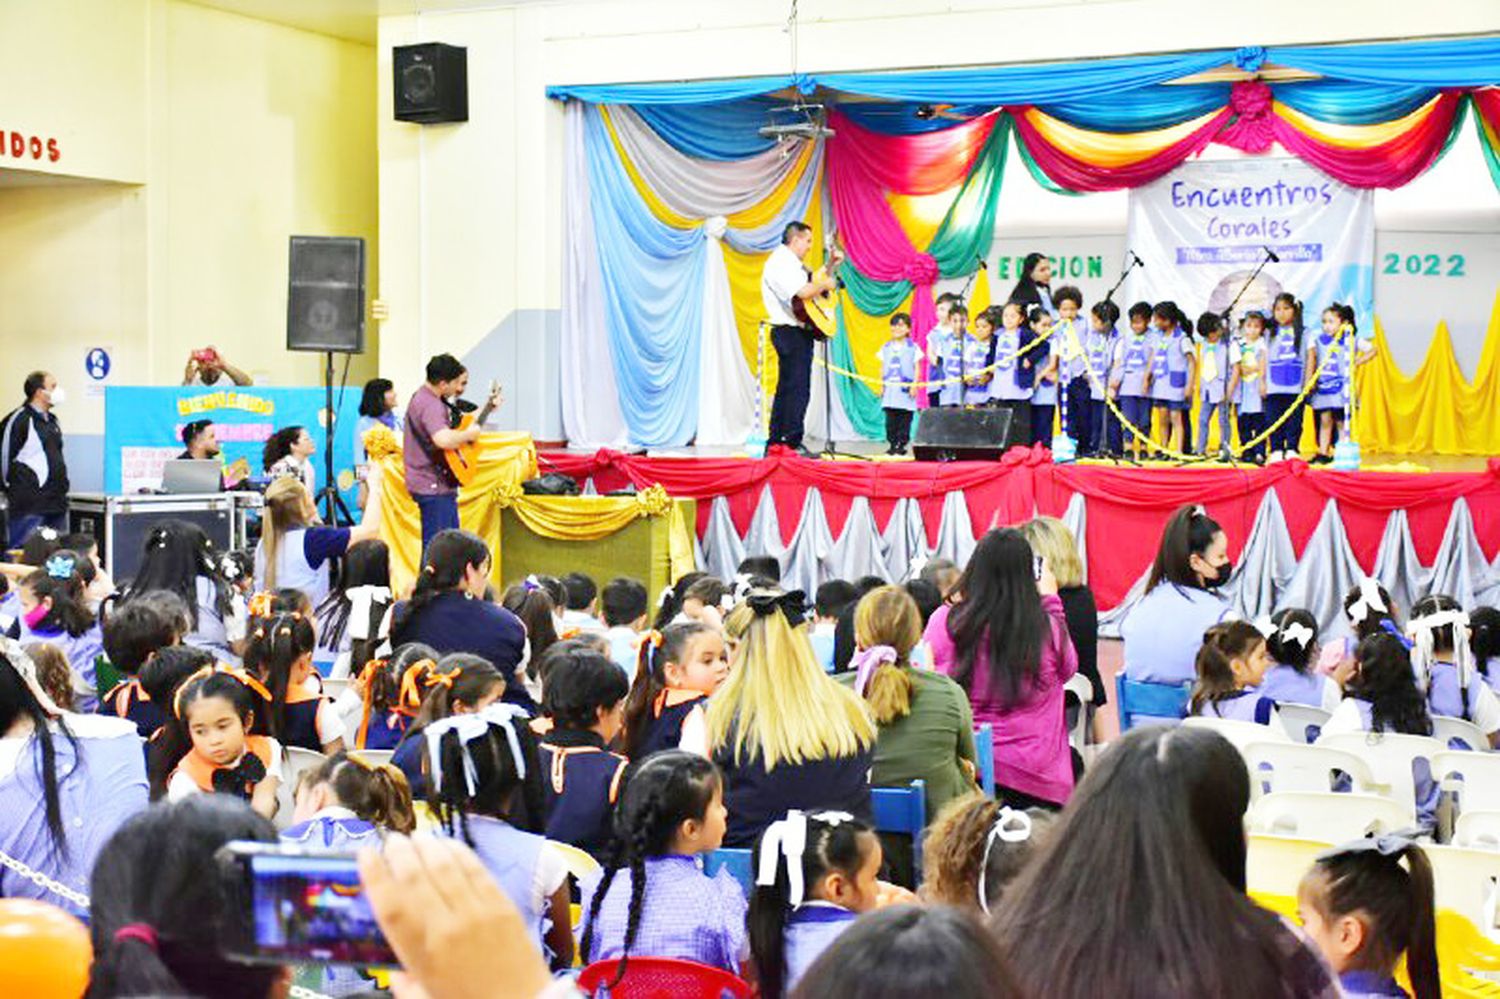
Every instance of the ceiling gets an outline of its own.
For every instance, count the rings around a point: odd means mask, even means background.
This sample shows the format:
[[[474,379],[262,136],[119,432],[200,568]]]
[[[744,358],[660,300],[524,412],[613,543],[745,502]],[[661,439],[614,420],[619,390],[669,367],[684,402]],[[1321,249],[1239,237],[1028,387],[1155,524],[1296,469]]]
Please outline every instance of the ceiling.
[[[200,5],[319,33],[373,45],[377,39],[377,21],[381,16],[470,9],[497,8],[558,1],[554,0],[190,0]]]

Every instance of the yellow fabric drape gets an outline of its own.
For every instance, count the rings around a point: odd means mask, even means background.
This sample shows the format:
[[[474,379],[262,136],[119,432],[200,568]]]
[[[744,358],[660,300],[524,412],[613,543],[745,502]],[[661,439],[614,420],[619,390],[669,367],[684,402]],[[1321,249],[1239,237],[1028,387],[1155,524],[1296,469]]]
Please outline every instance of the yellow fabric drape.
[[[1365,450],[1397,454],[1434,453],[1456,455],[1500,455],[1500,317],[1500,295],[1496,295],[1481,357],[1472,382],[1465,378],[1455,356],[1447,325],[1440,321],[1422,364],[1415,374],[1407,377],[1396,365],[1389,352],[1384,329],[1377,316],[1374,336],[1376,356],[1358,372],[1358,410],[1355,417],[1357,438]]]
[[[757,341],[760,322],[766,317],[761,295],[761,275],[768,253],[746,253],[738,251],[721,241],[738,333],[750,370],[755,373],[757,360]],[[814,197],[811,201],[808,214],[803,221],[811,227],[816,248],[824,245],[821,199]],[[767,350],[767,359],[769,384],[775,385],[776,363],[774,351]]]
[[[1322,143],[1343,148],[1361,148],[1385,143],[1394,140],[1420,126],[1433,112],[1441,98],[1439,94],[1401,118],[1386,122],[1367,124],[1345,124],[1315,119],[1281,102],[1273,102],[1273,113],[1300,131]]]
[[[970,301],[968,307],[971,318],[990,307],[992,303],[988,267],[980,267],[969,296]]]
[[[1035,108],[1021,112],[1051,146],[1066,150],[1071,155],[1099,167],[1124,167],[1146,160],[1201,129],[1221,111],[1216,110],[1177,125],[1165,128],[1131,133],[1110,133],[1090,130],[1066,123]]]
[[[530,435],[525,433],[488,433],[483,435],[475,481],[459,491],[458,503],[461,525],[486,540],[493,554],[491,580],[502,586],[501,513],[509,507],[529,530],[544,537],[573,541],[591,541],[605,538],[643,517],[669,517],[669,553],[673,580],[696,568],[692,531],[681,510],[660,485],[654,485],[633,496],[534,496],[523,493],[520,484],[537,475],[536,447]],[[421,560],[419,511],[406,488],[400,441],[382,426],[368,432],[364,441],[371,460],[380,466],[381,536],[391,550],[392,589],[402,593],[415,578]]]

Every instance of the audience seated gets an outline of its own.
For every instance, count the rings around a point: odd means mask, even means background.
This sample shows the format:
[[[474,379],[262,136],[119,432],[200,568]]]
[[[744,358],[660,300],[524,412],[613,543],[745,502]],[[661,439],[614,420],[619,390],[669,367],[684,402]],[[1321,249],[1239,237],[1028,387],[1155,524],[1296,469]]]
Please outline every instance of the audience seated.
[[[1050,831],[1054,813],[1039,809],[1016,811],[977,791],[952,801],[928,827],[924,845],[924,876],[919,895],[926,902],[957,906],[988,914],[996,910],[1009,884],[1021,873]]]

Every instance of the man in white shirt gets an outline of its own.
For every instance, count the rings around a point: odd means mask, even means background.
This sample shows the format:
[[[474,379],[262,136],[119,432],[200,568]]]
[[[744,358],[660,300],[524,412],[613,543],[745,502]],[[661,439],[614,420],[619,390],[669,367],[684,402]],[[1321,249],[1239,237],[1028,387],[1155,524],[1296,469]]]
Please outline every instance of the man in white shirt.
[[[793,309],[793,298],[807,299],[836,287],[836,280],[831,276],[813,280],[803,262],[813,243],[811,228],[801,221],[789,223],[784,230],[782,244],[767,258],[762,277],[762,294],[768,322],[772,325],[771,339],[779,361],[779,375],[771,410],[768,444],[783,444],[806,458],[812,455],[803,445],[804,419],[809,399],[814,337],[809,329],[799,322]]]

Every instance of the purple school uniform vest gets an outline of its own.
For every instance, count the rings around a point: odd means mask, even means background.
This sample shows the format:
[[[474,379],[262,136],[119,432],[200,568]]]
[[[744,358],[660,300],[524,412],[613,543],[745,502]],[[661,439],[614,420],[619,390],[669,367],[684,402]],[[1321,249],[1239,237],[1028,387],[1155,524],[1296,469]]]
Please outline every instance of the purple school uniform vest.
[[[1438,662],[1432,665],[1427,698],[1430,714],[1470,720],[1475,699],[1478,695],[1478,687],[1484,684],[1483,678],[1476,672],[1470,676],[1466,691],[1460,689],[1457,668],[1454,664]]]
[[[62,651],[73,671],[77,673],[88,686],[90,693],[76,695],[76,708],[81,714],[97,710],[98,699],[95,693],[97,682],[95,665],[97,659],[103,656],[102,631],[97,623],[80,635],[74,636],[60,630],[55,632],[33,631],[21,620],[19,641],[24,645],[35,642],[45,642],[55,646]]]
[[[606,857],[613,840],[612,825],[613,809],[621,773],[628,762],[625,757],[593,745],[573,745],[564,747],[545,742],[540,747],[539,757],[543,773],[546,815],[546,837],[554,841],[571,844],[602,860]]]
[[[1315,673],[1302,673],[1289,665],[1277,664],[1267,671],[1259,688],[1261,695],[1277,703],[1291,703],[1323,708],[1325,686],[1333,682],[1329,678]]]
[[[1274,705],[1272,701],[1264,697],[1258,688],[1247,688],[1231,697],[1203,704],[1195,713],[1199,717],[1217,718],[1261,724],[1266,724]]]
[[[497,818],[468,814],[467,827],[475,852],[505,893],[517,907],[533,944],[540,950],[545,930],[550,921],[536,907],[534,886],[539,858],[546,844],[544,837],[520,830]],[[455,827],[455,834],[459,833],[461,827]]]
[[[341,853],[354,852],[364,846],[379,846],[381,831],[369,821],[353,817],[318,816],[283,830],[279,835],[283,843],[296,844],[309,848]]]
[[[858,913],[833,905],[815,903],[802,905],[790,914],[784,935],[784,953],[786,965],[785,990],[789,995],[814,961],[848,928],[858,919]]]

